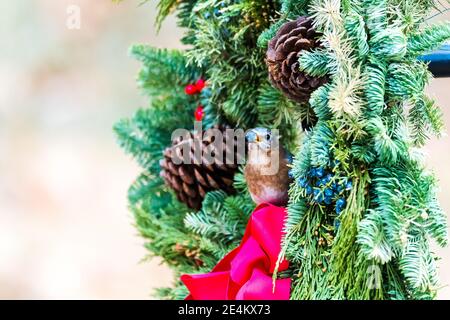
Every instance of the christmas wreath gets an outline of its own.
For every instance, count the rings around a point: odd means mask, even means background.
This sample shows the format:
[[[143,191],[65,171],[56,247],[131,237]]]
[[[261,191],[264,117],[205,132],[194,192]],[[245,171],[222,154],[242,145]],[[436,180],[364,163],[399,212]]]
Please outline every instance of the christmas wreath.
[[[151,98],[150,106],[117,123],[114,128],[121,146],[137,160],[143,171],[130,188],[128,196],[137,227],[152,255],[160,256],[176,273],[174,287],[158,289],[157,296],[166,299],[368,299],[433,299],[439,286],[434,255],[429,247],[432,239],[442,246],[448,245],[446,217],[437,202],[435,177],[425,169],[420,150],[430,135],[440,135],[443,128],[441,111],[423,90],[433,77],[423,56],[450,39],[450,22],[429,26],[427,18],[440,3],[430,0],[160,0],[157,25],[170,13],[176,12],[179,24],[186,32],[182,40],[187,50],[166,50],[144,45],[133,46],[130,53],[143,63],[138,83]],[[246,145],[241,148],[229,131],[235,133],[239,128],[245,133]],[[232,160],[209,163],[203,158],[212,153]],[[275,160],[278,169],[272,174],[263,173]],[[173,132],[182,127],[188,130],[172,140]],[[228,146],[221,149],[215,147],[217,140]]]

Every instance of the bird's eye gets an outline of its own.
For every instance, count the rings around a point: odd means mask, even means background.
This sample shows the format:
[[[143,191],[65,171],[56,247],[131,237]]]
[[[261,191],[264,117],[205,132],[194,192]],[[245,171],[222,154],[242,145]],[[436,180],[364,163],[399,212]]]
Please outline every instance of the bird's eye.
[[[270,134],[266,134],[266,140],[270,140],[271,139],[271,135]]]

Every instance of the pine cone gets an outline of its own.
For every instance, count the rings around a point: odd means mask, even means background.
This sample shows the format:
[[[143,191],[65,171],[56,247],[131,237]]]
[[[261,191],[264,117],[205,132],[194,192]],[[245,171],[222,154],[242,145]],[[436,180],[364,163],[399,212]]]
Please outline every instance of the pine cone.
[[[175,191],[178,200],[186,204],[193,209],[200,210],[202,201],[207,192],[215,190],[223,190],[228,193],[234,193],[233,182],[234,175],[238,168],[237,161],[237,141],[233,141],[229,148],[234,148],[227,153],[234,154],[234,163],[225,160],[227,152],[226,147],[226,138],[225,131],[226,127],[220,126],[217,126],[205,131],[207,139],[203,139],[201,146],[202,150],[201,154],[202,158],[199,165],[194,163],[194,134],[190,132],[190,136],[183,139],[178,139],[174,141],[172,147],[166,148],[163,154],[164,156],[160,163],[162,170],[160,174],[164,179],[167,185]],[[223,140],[223,163],[216,163],[208,164],[204,161],[203,152],[214,140],[211,129],[217,129],[222,132]],[[190,161],[190,164],[183,163],[178,165],[174,163],[174,156],[182,157],[182,144],[189,144],[190,155],[186,155]]]
[[[270,79],[274,86],[278,88],[289,98],[297,102],[302,103],[308,102],[312,92],[328,81],[326,77],[312,77],[299,70],[299,64],[298,60],[300,53],[304,50],[310,50],[320,46],[320,42],[317,40],[318,34],[313,27],[311,18],[302,16],[296,20],[283,24],[276,34],[274,38],[269,42],[266,62],[268,66]]]

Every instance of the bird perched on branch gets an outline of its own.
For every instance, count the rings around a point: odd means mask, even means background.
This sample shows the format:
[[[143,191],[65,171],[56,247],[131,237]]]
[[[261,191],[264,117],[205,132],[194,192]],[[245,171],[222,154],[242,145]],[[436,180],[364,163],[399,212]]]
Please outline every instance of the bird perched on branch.
[[[290,182],[288,164],[290,164],[292,158],[279,143],[279,137],[268,129],[264,128],[256,128],[247,132],[246,137],[248,144],[248,156],[244,172],[250,194],[253,200],[256,204],[269,203],[279,206],[285,206],[288,200],[288,190]]]

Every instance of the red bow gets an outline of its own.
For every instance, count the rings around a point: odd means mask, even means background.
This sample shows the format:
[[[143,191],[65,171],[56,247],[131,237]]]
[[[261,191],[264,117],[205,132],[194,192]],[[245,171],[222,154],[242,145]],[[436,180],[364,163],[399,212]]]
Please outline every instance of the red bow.
[[[285,208],[276,207],[270,204],[261,204],[252,213],[241,244],[222,259],[213,269],[211,273],[194,275],[182,275],[181,279],[191,293],[186,299],[191,300],[289,300],[290,288],[290,279],[279,279],[275,281],[275,289],[273,285],[272,277],[280,251],[282,233],[286,212]],[[288,262],[284,259],[280,264],[278,270],[283,271],[288,268]]]

